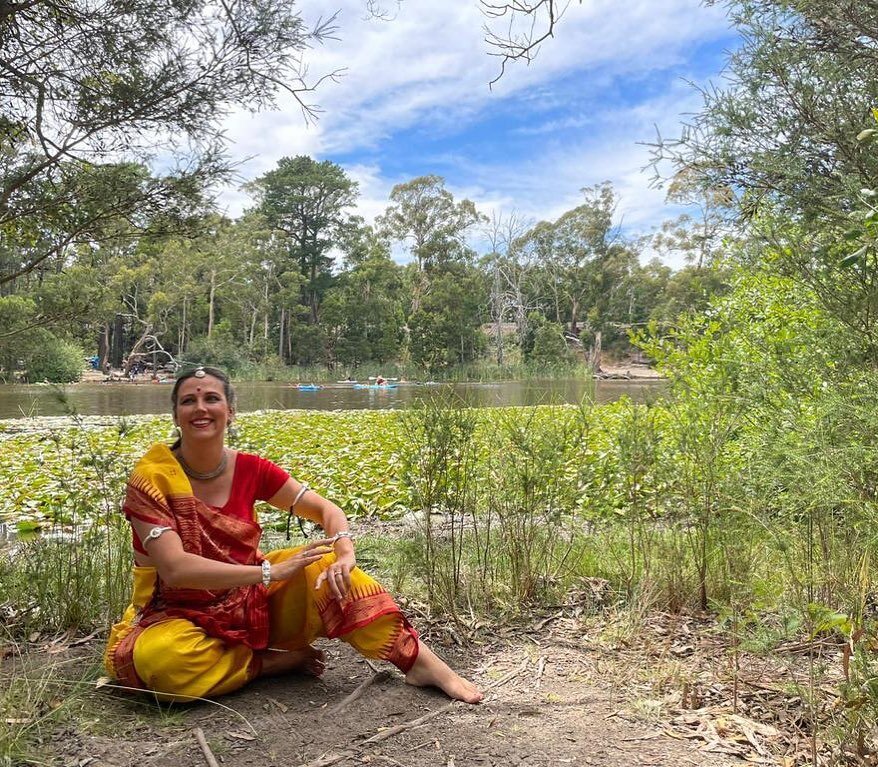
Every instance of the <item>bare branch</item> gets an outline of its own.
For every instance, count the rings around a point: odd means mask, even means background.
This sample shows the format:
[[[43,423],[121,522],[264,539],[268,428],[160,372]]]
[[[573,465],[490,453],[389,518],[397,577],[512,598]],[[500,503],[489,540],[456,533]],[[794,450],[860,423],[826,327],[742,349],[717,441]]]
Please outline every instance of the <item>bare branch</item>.
[[[538,54],[541,44],[554,35],[555,28],[573,0],[567,0],[562,5],[556,0],[512,0],[506,3],[494,3],[487,0],[480,0],[483,15],[491,20],[507,20],[506,29],[502,32],[495,32],[490,23],[484,25],[485,41],[489,48],[489,55],[499,57],[501,61],[499,74],[489,83],[490,88],[503,77],[508,63],[522,61],[530,64]]]

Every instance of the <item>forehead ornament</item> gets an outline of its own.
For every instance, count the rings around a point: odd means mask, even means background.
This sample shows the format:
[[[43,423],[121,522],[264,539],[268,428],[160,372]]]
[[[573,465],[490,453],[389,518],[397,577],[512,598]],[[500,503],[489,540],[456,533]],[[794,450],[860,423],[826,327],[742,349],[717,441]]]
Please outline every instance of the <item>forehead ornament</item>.
[[[193,376],[197,378],[203,378],[207,375],[203,367],[200,366],[194,370]]]

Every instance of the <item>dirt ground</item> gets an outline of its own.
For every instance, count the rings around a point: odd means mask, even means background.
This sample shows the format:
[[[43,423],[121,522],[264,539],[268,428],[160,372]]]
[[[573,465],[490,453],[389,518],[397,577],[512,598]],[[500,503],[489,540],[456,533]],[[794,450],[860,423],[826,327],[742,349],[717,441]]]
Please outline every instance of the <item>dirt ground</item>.
[[[481,706],[451,703],[439,692],[408,687],[395,669],[364,689],[359,698],[340,709],[342,701],[375,673],[350,647],[338,642],[322,644],[330,659],[323,679],[294,676],[259,681],[215,704],[200,703],[168,710],[104,687],[90,693],[94,721],[56,733],[49,746],[53,763],[67,767],[149,765],[168,767],[217,764],[238,767],[361,765],[417,765],[422,767],[592,765],[596,767],[705,765],[719,767],[740,761],[704,750],[705,743],[672,736],[658,722],[648,723],[632,713],[622,691],[616,688],[608,675],[602,680],[598,660],[586,649],[554,644],[548,637],[472,648],[464,653],[436,647],[454,665],[489,689]],[[209,754],[198,744],[198,729],[203,733]]]
[[[453,666],[487,690],[484,703],[474,706],[448,701],[440,692],[407,686],[399,672],[386,664],[370,664],[341,642],[322,642],[329,664],[321,679],[293,675],[261,680],[217,701],[170,706],[112,688],[98,666],[103,642],[97,633],[86,638],[31,636],[27,642],[0,647],[0,704],[8,680],[29,681],[31,693],[1,711],[7,722],[30,722],[25,760],[5,759],[0,740],[0,765],[36,764],[48,767],[274,767],[316,767],[378,765],[438,767],[586,765],[593,767],[664,767],[754,765],[789,767],[869,764],[851,751],[851,739],[839,741],[842,644],[830,636],[783,641],[771,653],[741,651],[710,615],[657,613],[636,617],[627,612],[545,609],[521,625],[447,624],[430,621],[415,602],[404,605],[428,643]]]

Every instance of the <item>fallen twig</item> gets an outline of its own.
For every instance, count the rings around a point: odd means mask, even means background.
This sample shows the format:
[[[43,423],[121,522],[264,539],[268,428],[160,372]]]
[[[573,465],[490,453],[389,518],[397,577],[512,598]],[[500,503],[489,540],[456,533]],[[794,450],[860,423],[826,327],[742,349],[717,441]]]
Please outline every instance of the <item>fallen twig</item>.
[[[390,674],[387,670],[382,670],[365,679],[360,685],[337,705],[325,712],[325,716],[333,715],[337,714],[353,702],[362,696],[369,687],[377,682],[385,681],[390,678]]]
[[[193,732],[209,767],[220,767],[207,742],[203,731],[200,727],[196,727]]]
[[[380,732],[364,741],[363,745],[379,742],[387,739],[405,731],[419,727],[456,705],[459,701],[454,700],[448,703],[443,706],[415,719],[389,728]]]
[[[323,756],[313,761],[301,765],[298,767],[329,767],[344,759],[353,758],[356,756],[356,752],[352,750],[342,752]]]
[[[420,717],[382,731],[364,741],[360,746],[380,742],[406,731],[419,727],[453,707],[462,701],[454,700]],[[357,751],[352,749],[337,753],[325,755],[313,761],[298,766],[300,767],[328,767],[346,759],[353,758],[357,755]],[[495,682],[487,686],[486,690],[496,689],[520,674],[527,668],[529,661],[526,657],[519,667],[509,672]]]
[[[541,680],[543,675],[546,663],[546,656],[541,656],[538,662],[535,677],[535,687],[540,688],[541,684]]]

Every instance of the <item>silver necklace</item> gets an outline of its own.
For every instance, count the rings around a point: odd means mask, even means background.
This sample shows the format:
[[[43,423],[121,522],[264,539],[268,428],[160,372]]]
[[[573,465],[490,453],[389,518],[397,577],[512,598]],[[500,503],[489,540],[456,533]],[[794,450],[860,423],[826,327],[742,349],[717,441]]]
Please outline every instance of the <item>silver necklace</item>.
[[[225,470],[227,466],[227,454],[224,448],[221,460],[215,469],[206,472],[202,472],[195,470],[187,464],[180,451],[175,453],[176,457],[180,464],[185,474],[190,478],[203,481],[212,479],[221,475]]]

